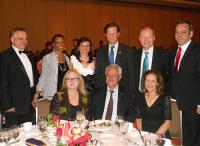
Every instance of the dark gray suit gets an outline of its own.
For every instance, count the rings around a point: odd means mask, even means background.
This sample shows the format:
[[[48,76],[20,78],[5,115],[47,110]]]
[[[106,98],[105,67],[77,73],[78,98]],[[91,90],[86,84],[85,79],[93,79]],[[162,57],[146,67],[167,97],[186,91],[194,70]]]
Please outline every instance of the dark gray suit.
[[[152,64],[151,69],[154,70],[159,71],[162,76],[164,80],[165,84],[166,85],[169,79],[171,71],[170,66],[170,59],[169,55],[166,51],[156,48],[153,49],[153,53]],[[135,66],[136,70],[136,81],[135,83],[137,93],[140,93],[139,88],[140,76],[141,62],[142,52],[143,50],[141,49],[139,49],[135,51],[135,58],[134,56],[135,61],[134,61],[136,68]]]
[[[133,50],[132,50],[127,46],[123,44],[119,43],[115,64],[119,65],[122,69],[122,77],[119,84],[133,91],[135,88],[134,89],[135,71],[133,61]],[[108,45],[98,49],[96,59],[95,78],[95,87],[98,88],[98,87],[105,86],[106,84],[105,70],[108,65],[109,65],[108,50]]]
[[[124,88],[125,87],[119,86],[118,93],[118,102],[117,111],[117,115],[123,115],[125,120],[131,122],[132,122],[135,120],[136,116],[136,103],[135,96],[133,96],[129,90]],[[105,103],[107,91],[107,87],[105,86],[103,87],[99,87],[101,88],[96,89],[92,106],[92,114],[94,119],[102,119],[103,114],[104,110]]]
[[[172,51],[171,62],[172,62],[171,67],[172,67],[171,88],[170,93],[172,98],[176,98],[177,104],[180,110],[182,110],[183,126],[182,124],[183,130],[183,145],[186,146],[190,146],[195,145],[196,139],[197,141],[196,137],[200,132],[200,115],[197,115],[196,111],[198,103],[199,105],[200,103],[200,47],[197,43],[191,42],[188,47],[181,61],[178,74],[176,72],[174,66],[174,62],[177,50],[177,48]]]

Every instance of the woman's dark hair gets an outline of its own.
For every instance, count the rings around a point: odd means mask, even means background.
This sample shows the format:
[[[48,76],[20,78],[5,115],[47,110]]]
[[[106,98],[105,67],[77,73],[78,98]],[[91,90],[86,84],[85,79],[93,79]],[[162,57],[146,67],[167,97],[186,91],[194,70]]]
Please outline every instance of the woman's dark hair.
[[[76,46],[80,47],[80,44],[84,42],[89,42],[90,44],[90,50],[88,54],[89,58],[88,63],[91,63],[93,60],[93,53],[91,47],[92,44],[90,39],[87,37],[81,37],[78,41],[78,45]],[[80,51],[79,48],[76,56],[79,61],[80,61]]]
[[[56,38],[60,37],[64,39],[65,40],[64,36],[61,34],[55,34],[52,38],[52,43],[55,43]]]
[[[143,73],[145,74],[142,75],[141,82],[141,88],[142,92],[146,93],[147,91],[145,87],[145,83],[146,77],[150,74],[156,75],[155,76],[157,80],[158,85],[157,85],[156,89],[156,93],[159,95],[162,95],[164,92],[164,84],[162,76],[158,71],[153,70],[149,70]]]

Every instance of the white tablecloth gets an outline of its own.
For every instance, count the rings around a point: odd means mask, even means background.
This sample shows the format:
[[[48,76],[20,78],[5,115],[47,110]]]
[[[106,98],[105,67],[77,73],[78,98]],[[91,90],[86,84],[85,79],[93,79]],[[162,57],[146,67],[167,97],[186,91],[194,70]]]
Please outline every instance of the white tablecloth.
[[[98,130],[91,127],[88,129],[92,136],[92,139],[96,139],[102,142],[103,144],[103,146],[136,146],[138,145],[143,146],[143,144],[140,136],[138,131],[134,128],[133,127],[132,123],[129,123],[129,129],[127,134],[123,135],[120,133],[119,128],[118,126],[113,124],[113,125],[106,129]],[[25,140],[29,138],[33,138],[41,140],[47,144],[49,146],[51,146],[48,139],[46,138],[42,138],[41,132],[39,130],[37,125],[33,125],[31,131],[29,132],[24,132],[23,129],[21,129],[20,134],[18,138],[20,141],[15,144],[11,144],[11,146],[26,146],[25,144]],[[166,140],[166,142],[164,146],[172,146],[170,140]],[[72,127],[73,126],[77,126],[78,125],[74,122],[71,122]],[[136,144],[130,142],[130,141],[127,140],[130,139],[136,143]],[[82,125],[86,125],[87,124],[87,120],[86,122]],[[145,134],[147,132],[142,132],[142,134]]]

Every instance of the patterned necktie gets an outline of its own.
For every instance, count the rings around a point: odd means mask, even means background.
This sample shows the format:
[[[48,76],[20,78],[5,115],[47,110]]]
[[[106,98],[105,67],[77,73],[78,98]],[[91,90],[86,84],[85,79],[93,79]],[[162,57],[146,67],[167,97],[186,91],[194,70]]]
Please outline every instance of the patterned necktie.
[[[149,61],[148,56],[149,52],[143,52],[145,53],[144,62],[143,60],[143,65],[142,74],[146,71],[148,70],[149,66]]]
[[[110,52],[109,55],[109,60],[110,64],[114,64],[114,50],[113,50],[115,46],[111,46]]]
[[[180,58],[182,49],[183,48],[179,47],[177,53],[176,52],[175,63],[175,69],[177,73],[179,70],[179,68],[180,64],[179,66]]]
[[[111,120],[113,109],[113,93],[114,91],[109,90],[110,92],[110,99],[108,105],[105,119],[107,120]]]

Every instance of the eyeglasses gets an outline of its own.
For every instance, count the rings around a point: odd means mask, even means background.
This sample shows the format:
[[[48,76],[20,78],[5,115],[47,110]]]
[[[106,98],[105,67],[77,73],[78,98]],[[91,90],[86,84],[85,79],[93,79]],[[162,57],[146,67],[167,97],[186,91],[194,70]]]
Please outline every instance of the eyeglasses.
[[[80,79],[78,78],[66,78],[67,83],[68,82],[72,81],[76,81]]]

